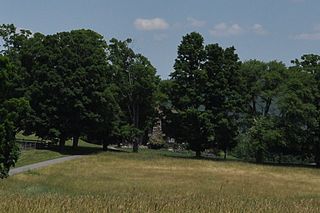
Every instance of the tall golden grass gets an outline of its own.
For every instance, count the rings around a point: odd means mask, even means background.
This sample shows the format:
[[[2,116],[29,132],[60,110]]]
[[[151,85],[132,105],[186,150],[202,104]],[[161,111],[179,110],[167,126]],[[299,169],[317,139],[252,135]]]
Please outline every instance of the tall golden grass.
[[[41,170],[29,172],[11,177],[6,180],[0,181],[0,212],[320,212],[320,171],[316,169],[263,166],[245,163],[187,159],[168,157],[155,153],[144,152],[139,154],[123,153],[104,153],[52,166]]]

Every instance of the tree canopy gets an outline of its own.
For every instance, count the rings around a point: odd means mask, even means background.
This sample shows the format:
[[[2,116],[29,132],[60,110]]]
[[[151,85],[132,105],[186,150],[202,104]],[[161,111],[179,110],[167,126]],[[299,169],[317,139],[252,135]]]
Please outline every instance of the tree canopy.
[[[15,134],[20,131],[59,143],[62,149],[68,139],[73,139],[73,148],[77,148],[79,139],[92,143],[101,144],[106,151],[109,144],[132,143],[133,151],[137,152],[140,144],[147,144],[154,126],[161,119],[162,129],[167,138],[174,138],[176,142],[195,152],[198,158],[203,152],[208,150],[227,159],[227,152],[239,158],[253,159],[258,162],[273,161],[283,162],[283,155],[301,159],[305,162],[314,162],[320,167],[320,55],[308,54],[292,61],[293,66],[289,67],[278,61],[265,62],[257,60],[241,61],[234,47],[223,48],[218,44],[206,44],[201,34],[194,32],[185,35],[178,46],[176,59],[169,79],[161,80],[149,59],[131,48],[132,39],[122,41],[115,38],[108,41],[100,34],[91,30],[81,29],[47,35],[17,28],[10,24],[0,26],[0,37],[3,42],[0,58],[0,178],[6,177],[10,168],[15,165],[19,152],[15,140]],[[158,136],[162,140],[162,133],[158,131]]]
[[[8,176],[9,171],[10,167],[14,166],[17,161],[19,154],[19,148],[15,141],[15,136],[17,132],[23,128],[23,124],[22,119],[27,115],[29,110],[29,106],[28,102],[25,98],[17,97],[15,95],[15,91],[14,81],[16,74],[13,66],[10,62],[8,58],[0,55],[0,119],[0,178],[4,178]]]

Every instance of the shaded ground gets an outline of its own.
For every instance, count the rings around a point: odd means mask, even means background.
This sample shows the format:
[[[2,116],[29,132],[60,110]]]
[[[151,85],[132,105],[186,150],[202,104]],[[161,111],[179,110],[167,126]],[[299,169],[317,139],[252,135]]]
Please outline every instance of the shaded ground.
[[[65,147],[62,151],[58,146],[49,147],[51,148],[36,149],[32,149],[22,150],[20,156],[16,165],[16,167],[19,167],[27,165],[44,161],[63,157],[73,155],[87,155],[94,154],[98,153],[102,151],[102,147],[98,145],[92,144],[87,143],[82,141],[79,142],[79,147],[75,149],[72,148],[72,142],[68,140]],[[32,139],[35,136],[31,136]]]

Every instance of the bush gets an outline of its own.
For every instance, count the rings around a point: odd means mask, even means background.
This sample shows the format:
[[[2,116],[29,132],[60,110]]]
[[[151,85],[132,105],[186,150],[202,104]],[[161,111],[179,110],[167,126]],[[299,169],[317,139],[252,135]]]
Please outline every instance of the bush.
[[[150,138],[148,144],[147,144],[149,149],[159,149],[164,148],[166,143],[165,142],[165,141],[162,136],[162,135],[157,134],[153,134]]]
[[[6,120],[4,122],[0,124],[0,178],[2,179],[8,177],[9,172],[10,168],[14,166],[18,159],[19,153],[20,155],[19,148],[15,142],[15,136],[14,132],[13,123]]]

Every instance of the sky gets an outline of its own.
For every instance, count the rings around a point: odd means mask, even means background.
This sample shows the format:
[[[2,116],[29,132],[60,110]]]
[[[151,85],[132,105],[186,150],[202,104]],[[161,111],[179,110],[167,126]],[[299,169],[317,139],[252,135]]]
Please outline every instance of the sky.
[[[256,59],[266,61],[275,60],[282,61],[289,66],[292,59],[299,58],[306,53],[320,54],[320,0],[161,0],[45,0],[1,0],[0,13],[0,24],[14,23],[18,28],[49,34],[76,29],[91,29],[101,34],[108,40],[114,37],[121,40],[129,38],[133,40],[131,47],[137,52],[147,57],[156,68],[159,75],[164,79],[168,78],[173,69],[174,61],[177,55],[177,47],[180,43],[183,36],[193,31],[201,33],[205,40],[205,44],[217,43],[224,48],[234,46],[241,60]]]

